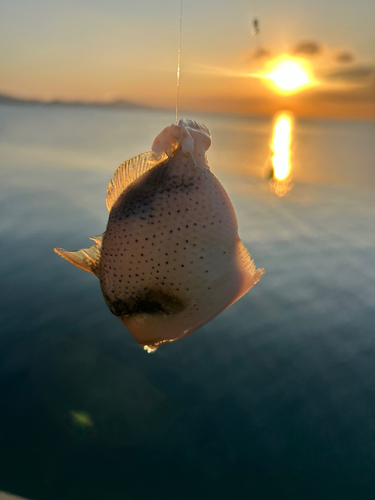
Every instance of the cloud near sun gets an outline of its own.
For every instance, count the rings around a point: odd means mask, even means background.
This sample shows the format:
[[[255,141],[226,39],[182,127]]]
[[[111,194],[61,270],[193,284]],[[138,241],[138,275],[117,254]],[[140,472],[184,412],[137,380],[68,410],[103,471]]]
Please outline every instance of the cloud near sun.
[[[259,79],[265,83],[268,88],[276,93],[285,95],[294,94],[306,89],[313,88],[321,91],[344,89],[350,90],[353,86],[365,88],[372,86],[374,77],[374,67],[357,61],[353,53],[347,50],[336,50],[328,48],[315,41],[302,41],[295,44],[285,54],[278,54],[266,47],[260,47],[245,50],[236,58],[236,66],[239,71],[237,74],[245,77]]]
[[[288,51],[281,53],[270,46],[261,46],[248,48],[227,59],[227,63],[220,66],[196,65],[190,68],[190,72],[198,74],[205,80],[210,82],[212,97],[197,101],[205,110],[227,110],[231,112],[259,114],[273,114],[286,109],[298,116],[375,119],[375,76],[374,65],[366,64],[347,47],[330,48],[315,41],[302,41],[289,47]]]

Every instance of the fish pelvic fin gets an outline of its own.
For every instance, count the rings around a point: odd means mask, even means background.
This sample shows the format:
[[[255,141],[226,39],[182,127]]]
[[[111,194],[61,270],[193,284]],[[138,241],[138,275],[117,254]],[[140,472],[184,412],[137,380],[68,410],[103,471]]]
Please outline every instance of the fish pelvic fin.
[[[69,262],[82,269],[95,275],[98,275],[97,272],[99,265],[101,253],[101,243],[99,244],[97,239],[95,239],[100,237],[95,237],[94,241],[97,241],[94,245],[88,248],[77,250],[79,251],[67,251],[63,249],[58,248],[54,248],[54,251]]]
[[[118,167],[113,176],[113,180],[110,181],[107,191],[106,206],[107,204],[108,211],[111,211],[112,207],[118,198],[127,187],[149,170],[167,158],[166,153],[161,153],[158,157],[152,152],[147,152],[126,161]]]

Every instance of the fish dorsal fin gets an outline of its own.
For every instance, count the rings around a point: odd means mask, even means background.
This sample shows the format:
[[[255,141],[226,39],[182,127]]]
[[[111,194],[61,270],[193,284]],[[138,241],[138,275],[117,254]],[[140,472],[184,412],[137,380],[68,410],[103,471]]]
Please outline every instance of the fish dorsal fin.
[[[84,270],[93,274],[97,275],[97,270],[99,265],[101,253],[101,244],[95,243],[94,245],[88,248],[83,249],[76,251],[68,251],[58,248],[54,248],[55,252],[76,266]]]
[[[165,159],[166,155],[164,154],[155,159],[155,153],[151,152],[147,152],[126,161],[118,167],[114,174],[113,179],[110,181],[107,192],[106,204],[109,212],[110,211],[115,202],[124,190],[137,179],[146,172]]]

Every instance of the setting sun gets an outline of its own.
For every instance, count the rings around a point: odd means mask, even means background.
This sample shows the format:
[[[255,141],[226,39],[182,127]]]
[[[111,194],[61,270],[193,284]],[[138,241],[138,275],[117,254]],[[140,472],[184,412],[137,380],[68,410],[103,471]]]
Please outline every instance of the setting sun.
[[[269,72],[264,75],[263,77],[271,81],[276,90],[286,93],[292,93],[307,87],[313,84],[313,81],[309,71],[306,66],[301,60],[295,59],[282,59],[272,65]]]

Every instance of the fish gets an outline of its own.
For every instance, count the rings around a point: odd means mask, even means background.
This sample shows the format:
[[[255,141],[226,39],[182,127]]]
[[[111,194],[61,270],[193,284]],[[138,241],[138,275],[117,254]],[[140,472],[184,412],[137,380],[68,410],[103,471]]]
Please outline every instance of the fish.
[[[234,209],[227,192],[209,167],[206,152],[211,145],[211,133],[205,126],[193,120],[184,119],[163,129],[154,141],[151,151],[132,158],[119,166],[108,186],[106,202],[109,214],[105,233],[92,238],[94,246],[70,252],[56,247],[55,252],[76,266],[99,277],[103,298],[111,312],[118,317],[140,345],[149,352],[156,350],[160,345],[183,338],[207,323],[243,296],[262,276],[264,269],[257,269],[249,253],[238,235],[238,225]]]

